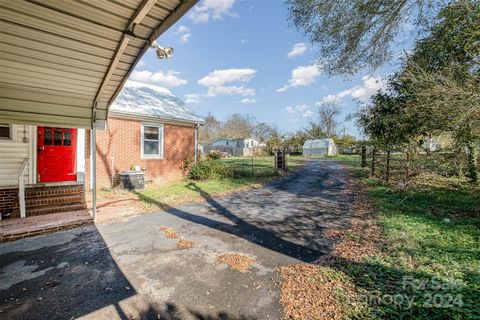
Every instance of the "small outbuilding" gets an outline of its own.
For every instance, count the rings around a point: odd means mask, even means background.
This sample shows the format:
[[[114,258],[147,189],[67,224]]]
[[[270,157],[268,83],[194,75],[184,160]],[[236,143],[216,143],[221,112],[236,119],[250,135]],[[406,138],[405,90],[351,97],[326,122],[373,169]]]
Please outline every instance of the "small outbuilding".
[[[325,138],[323,139],[312,139],[306,140],[303,146],[303,156],[307,157],[308,156],[331,156],[336,154],[336,146],[332,138]]]

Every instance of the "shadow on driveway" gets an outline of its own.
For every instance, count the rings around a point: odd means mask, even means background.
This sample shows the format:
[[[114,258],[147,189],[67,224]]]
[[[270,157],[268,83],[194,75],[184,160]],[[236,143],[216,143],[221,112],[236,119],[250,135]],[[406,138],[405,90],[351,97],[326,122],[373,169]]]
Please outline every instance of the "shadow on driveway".
[[[234,316],[225,312],[201,313],[193,309],[181,309],[174,303],[162,303],[154,302],[148,297],[137,292],[112,257],[109,249],[95,226],[89,226],[44,236],[25,239],[0,245],[0,319],[120,319],[124,320],[135,319],[155,319],[174,320],[178,319],[211,320],[243,320],[256,318],[244,316]]]

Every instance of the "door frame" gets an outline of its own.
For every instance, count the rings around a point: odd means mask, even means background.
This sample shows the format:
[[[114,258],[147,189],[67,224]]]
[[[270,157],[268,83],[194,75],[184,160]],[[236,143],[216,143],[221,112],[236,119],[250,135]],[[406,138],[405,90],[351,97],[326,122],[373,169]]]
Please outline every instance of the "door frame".
[[[45,126],[38,126],[36,125],[32,127],[31,133],[34,143],[30,144],[31,147],[32,157],[28,157],[33,161],[33,172],[34,172],[32,181],[34,184],[49,185],[64,185],[77,184],[83,182],[79,180],[80,178],[78,172],[78,147],[79,149],[78,140],[78,135],[80,128],[59,127]],[[75,135],[76,145],[74,149],[75,155],[75,162],[74,166],[75,176],[75,180],[60,181],[50,182],[40,182],[38,178],[38,127],[56,128],[69,129],[75,129]]]

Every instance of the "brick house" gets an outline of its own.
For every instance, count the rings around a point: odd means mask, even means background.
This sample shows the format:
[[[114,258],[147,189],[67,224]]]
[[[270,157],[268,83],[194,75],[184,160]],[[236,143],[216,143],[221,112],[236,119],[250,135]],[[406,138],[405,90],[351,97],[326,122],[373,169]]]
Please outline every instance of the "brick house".
[[[110,187],[118,182],[118,173],[130,169],[132,165],[140,167],[147,181],[181,176],[184,160],[195,159],[198,127],[204,124],[204,120],[196,115],[179,99],[166,89],[150,85],[127,81],[124,87],[109,111],[106,130],[97,131],[96,145],[97,155],[97,187]],[[85,197],[85,190],[91,187],[91,169],[90,130],[84,129],[49,127],[0,123],[0,202],[0,217],[20,217],[19,188],[20,179],[25,186],[26,216],[66,211],[72,211],[86,208]]]
[[[188,159],[193,160],[196,156],[198,127],[204,124],[204,120],[192,113],[185,103],[173,95],[166,89],[155,86],[128,81],[115,102],[111,107],[107,124],[107,130],[97,132],[97,187],[111,187],[118,184],[118,173],[128,170],[133,166],[142,168],[147,182],[163,179],[171,179],[181,176],[184,163]],[[86,175],[87,185],[89,185],[90,169],[90,154],[89,134],[87,131],[86,156]]]

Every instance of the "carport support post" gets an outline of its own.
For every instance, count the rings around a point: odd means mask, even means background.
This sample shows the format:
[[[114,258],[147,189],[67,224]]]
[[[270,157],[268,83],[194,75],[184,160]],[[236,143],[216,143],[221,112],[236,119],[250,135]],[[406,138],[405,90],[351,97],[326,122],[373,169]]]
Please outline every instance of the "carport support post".
[[[96,198],[96,132],[95,123],[91,131],[91,144],[92,162],[91,166],[92,174],[92,211],[94,223],[96,223],[97,219],[96,218],[97,209]]]

